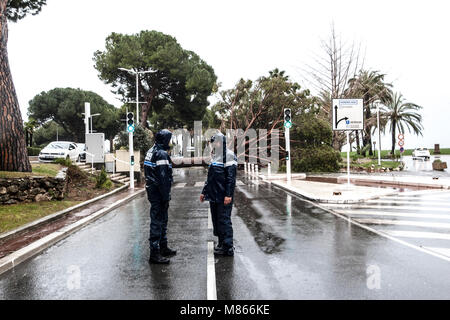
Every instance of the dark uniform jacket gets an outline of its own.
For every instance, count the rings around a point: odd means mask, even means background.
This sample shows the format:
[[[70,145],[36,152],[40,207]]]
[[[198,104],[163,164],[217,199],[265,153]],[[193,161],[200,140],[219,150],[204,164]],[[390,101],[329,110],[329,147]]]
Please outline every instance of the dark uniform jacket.
[[[231,150],[226,149],[226,145],[225,136],[221,136],[223,137],[224,150],[222,154],[212,154],[211,161],[208,171],[208,177],[202,192],[205,196],[205,200],[213,202],[223,202],[225,197],[233,197],[236,180],[237,162],[237,158]]]
[[[167,151],[169,150],[169,144],[172,134],[169,130],[161,130],[156,136],[155,145],[147,152],[144,163],[144,167],[146,182],[146,188],[149,200],[153,199],[157,199],[161,201],[169,201],[171,198],[171,186],[173,181],[172,172],[172,163],[169,155]]]

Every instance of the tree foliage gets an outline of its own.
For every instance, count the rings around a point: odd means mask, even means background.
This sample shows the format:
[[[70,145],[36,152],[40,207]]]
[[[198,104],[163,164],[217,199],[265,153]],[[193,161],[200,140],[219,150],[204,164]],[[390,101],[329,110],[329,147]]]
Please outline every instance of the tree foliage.
[[[27,14],[35,15],[39,13],[44,5],[46,4],[46,0],[8,0],[7,3],[6,12],[7,18],[11,21],[15,22],[24,18]]]
[[[104,51],[96,51],[94,55],[95,67],[99,72],[99,78],[113,87],[113,92],[122,96],[124,102],[136,101],[136,75],[119,69],[120,68],[132,69],[136,71],[148,71],[151,67],[152,73],[140,74],[138,83],[139,91],[139,101],[147,103],[141,104],[140,121],[142,126],[147,127],[148,115],[156,126],[174,127],[182,123],[192,128],[194,120],[201,120],[208,104],[207,100],[214,88],[216,80],[213,68],[204,61],[194,52],[183,49],[174,37],[155,31],[141,31],[140,33],[129,35],[113,33],[107,37]]]
[[[85,102],[90,102],[91,106],[91,114],[100,113],[101,115],[97,117],[93,117],[93,126],[95,131],[100,132],[104,132],[106,138],[111,140],[120,131],[121,125],[119,118],[119,112],[114,106],[109,104],[100,96],[94,92],[71,88],[56,88],[49,91],[40,93],[29,102],[28,114],[35,119],[41,125],[52,120],[63,128],[64,132],[70,135],[75,142],[80,142],[84,141],[85,130],[84,117],[84,108]]]

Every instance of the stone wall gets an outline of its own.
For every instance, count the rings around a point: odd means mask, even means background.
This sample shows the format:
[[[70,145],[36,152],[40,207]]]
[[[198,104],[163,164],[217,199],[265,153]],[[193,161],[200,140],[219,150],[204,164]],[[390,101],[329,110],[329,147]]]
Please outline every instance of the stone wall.
[[[21,202],[35,202],[46,201],[54,199],[58,200],[62,200],[66,191],[66,178],[59,175],[56,177],[35,177],[13,178],[0,178],[0,205],[5,204],[13,204]]]

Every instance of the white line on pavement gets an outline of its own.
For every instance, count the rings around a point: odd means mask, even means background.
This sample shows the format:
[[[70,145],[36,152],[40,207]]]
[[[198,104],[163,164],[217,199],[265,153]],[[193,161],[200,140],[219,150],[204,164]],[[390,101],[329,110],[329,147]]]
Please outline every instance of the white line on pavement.
[[[216,278],[215,273],[215,268],[214,247],[214,242],[212,241],[208,241],[208,246],[207,267],[207,300],[217,300]]]
[[[415,221],[399,220],[395,220],[373,219],[355,219],[355,221],[356,221],[363,224],[368,224],[389,225],[398,225],[411,226],[424,227],[433,228],[450,229],[450,223],[446,223],[426,222]]]
[[[211,214],[211,210],[212,209],[208,208],[208,229],[211,230],[213,229],[212,219]]]
[[[246,184],[240,180],[239,179],[236,183],[237,186],[243,186]]]
[[[386,199],[381,200],[375,199],[377,200],[370,200],[366,201],[366,203],[375,204],[377,203],[382,204],[412,204],[436,206],[449,206],[450,208],[450,201],[446,202],[442,202],[431,200],[410,201],[400,200],[389,200],[391,199],[386,200]]]
[[[203,187],[204,186],[204,182],[196,182],[194,186],[197,187]]]
[[[175,185],[174,188],[182,188],[186,186],[186,183],[179,183]]]
[[[429,250],[434,251],[446,256],[450,257],[450,248],[446,248],[430,247],[425,247]]]
[[[329,208],[340,208],[363,209],[376,209],[380,210],[391,209],[399,210],[420,211],[439,211],[446,212],[450,213],[450,209],[448,206],[447,208],[441,207],[433,207],[411,206],[396,206],[376,205],[354,204],[333,204],[327,203],[322,205]]]
[[[440,214],[427,214],[399,212],[391,212],[375,211],[369,212],[371,211],[343,210],[335,210],[340,213],[351,216],[359,215],[378,216],[386,216],[393,217],[391,216],[405,217],[435,219],[441,219],[450,220],[450,215]]]
[[[446,233],[421,232],[417,231],[401,231],[393,230],[391,231],[386,231],[384,232],[388,234],[395,237],[414,238],[432,239],[445,240],[450,240],[450,234]]]

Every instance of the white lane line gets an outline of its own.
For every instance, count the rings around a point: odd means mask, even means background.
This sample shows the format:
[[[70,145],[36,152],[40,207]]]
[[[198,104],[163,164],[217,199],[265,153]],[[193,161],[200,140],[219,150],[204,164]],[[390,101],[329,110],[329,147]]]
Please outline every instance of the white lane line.
[[[415,231],[398,231],[394,230],[392,231],[385,231],[385,233],[394,237],[410,238],[427,239],[449,240],[450,240],[450,234],[442,233],[425,232]]]
[[[203,187],[204,186],[204,182],[196,182],[194,186],[195,187]]]
[[[207,267],[207,300],[217,300],[216,278],[215,273],[215,269],[214,248],[214,242],[212,241],[208,241],[208,246]]]
[[[395,212],[373,211],[372,212],[368,211],[346,210],[336,210],[337,212],[350,216],[359,216],[357,215],[365,216],[363,215],[372,216],[381,216],[392,217],[396,216],[401,217],[423,218],[430,219],[439,219],[450,220],[450,215],[440,214],[425,214],[415,213]]]
[[[329,208],[340,208],[363,209],[376,209],[380,210],[391,209],[401,210],[418,211],[439,211],[446,212],[450,213],[450,209],[448,206],[447,208],[441,207],[433,207],[411,206],[396,206],[376,205],[354,204],[333,204],[327,203],[322,205]]]
[[[450,195],[446,196],[448,197],[438,197],[432,196],[434,197],[429,196],[425,197],[421,196],[422,197],[404,196],[389,196],[383,197],[383,200],[415,200],[412,202],[421,201],[437,201],[441,200],[444,201],[449,200],[450,202]]]
[[[390,225],[414,226],[421,227],[435,228],[446,229],[450,229],[450,223],[446,223],[426,222],[415,221],[401,220],[395,220],[373,219],[356,219],[354,220],[358,222],[364,224]]]
[[[174,188],[182,188],[186,186],[186,183],[179,183],[175,185]]]
[[[211,230],[213,229],[213,227],[211,215],[211,210],[212,209],[208,208],[208,229]]]
[[[430,247],[425,247],[429,250],[434,251],[441,254],[446,256],[449,257],[450,257],[450,248],[446,248]]]
[[[388,200],[382,199],[384,200],[369,200],[364,203],[377,204],[375,203],[384,204],[409,204],[409,205],[413,204],[435,206],[446,206],[450,207],[450,201],[446,202],[442,202],[430,200],[411,201],[395,200]]]
[[[240,180],[239,179],[236,183],[237,186],[243,186],[246,184]]]

